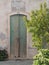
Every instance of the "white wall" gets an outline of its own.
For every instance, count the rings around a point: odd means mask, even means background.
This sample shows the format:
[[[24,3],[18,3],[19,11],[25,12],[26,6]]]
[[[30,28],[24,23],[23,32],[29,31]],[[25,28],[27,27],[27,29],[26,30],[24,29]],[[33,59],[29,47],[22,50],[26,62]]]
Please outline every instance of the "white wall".
[[[0,0],[0,47],[7,48],[8,48],[9,36],[8,31],[9,33],[8,28],[9,25],[8,24],[8,18],[10,13],[12,13],[11,10],[11,0]],[[43,3],[45,1],[43,0],[23,0],[27,3],[25,4],[26,8],[26,12],[29,12],[34,9],[39,9],[40,5],[40,3]],[[28,47],[27,51],[28,49],[27,53],[28,53],[27,57],[31,57],[30,56],[32,57],[32,54],[35,53],[36,55],[36,51],[35,50],[37,49],[32,48],[32,40],[31,39],[32,37],[30,33],[27,33],[27,37],[28,35],[27,40],[27,46],[28,44],[27,49]],[[47,4],[49,5],[48,1]],[[34,53],[34,51],[35,51],[35,52]],[[33,56],[34,56],[34,55],[33,54]]]

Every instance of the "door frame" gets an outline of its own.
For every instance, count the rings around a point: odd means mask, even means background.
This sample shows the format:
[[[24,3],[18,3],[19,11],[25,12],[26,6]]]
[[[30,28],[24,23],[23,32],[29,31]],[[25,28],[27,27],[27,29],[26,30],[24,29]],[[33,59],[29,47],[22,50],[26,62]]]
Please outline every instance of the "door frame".
[[[9,59],[11,59],[10,48],[10,16],[18,14],[26,15],[27,17],[28,13],[23,12],[17,13],[19,12],[12,12],[7,15],[8,17],[8,24],[7,22],[8,26],[7,24],[8,30],[7,34],[8,38],[8,51]],[[26,58],[28,54],[28,46],[26,41]],[[27,34],[27,33],[26,32],[26,34]]]

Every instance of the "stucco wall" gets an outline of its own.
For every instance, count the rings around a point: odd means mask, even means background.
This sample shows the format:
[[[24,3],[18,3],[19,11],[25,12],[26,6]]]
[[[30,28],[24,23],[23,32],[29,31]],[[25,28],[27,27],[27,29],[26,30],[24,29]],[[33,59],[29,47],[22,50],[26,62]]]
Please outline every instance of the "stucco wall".
[[[11,8],[11,0],[0,0],[0,49],[1,47],[4,48],[8,49],[9,52],[10,48],[10,46],[9,48],[10,42],[10,14],[12,13]],[[43,4],[44,0],[32,0],[34,1],[30,0],[26,0],[26,4],[25,3],[26,8],[26,12],[29,12],[33,9],[39,9],[41,1]],[[31,39],[32,37],[30,33],[27,33],[27,57],[33,58],[31,57],[34,56],[36,53],[36,49],[32,47],[32,40]],[[24,1],[25,1],[25,0],[24,0]]]

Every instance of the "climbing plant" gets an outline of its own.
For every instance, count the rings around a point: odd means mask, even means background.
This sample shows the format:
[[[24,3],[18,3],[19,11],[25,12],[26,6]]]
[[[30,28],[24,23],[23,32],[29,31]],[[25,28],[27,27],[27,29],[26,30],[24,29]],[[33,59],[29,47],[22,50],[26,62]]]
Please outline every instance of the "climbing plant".
[[[36,47],[38,49],[38,54],[33,58],[35,60],[33,61],[33,65],[49,65],[49,49],[46,48],[46,46],[49,43],[49,9],[47,7],[46,3],[40,5],[40,9],[39,10],[35,10],[30,13],[30,19],[25,18],[26,21],[27,28],[29,32],[31,32],[32,35],[33,46]],[[44,49],[43,49],[44,48]],[[46,49],[45,49],[46,48]]]
[[[31,11],[30,15],[30,19],[25,18],[28,31],[31,32],[32,36],[33,46],[35,46],[37,49],[46,48],[46,44],[48,44],[49,42],[49,9],[47,7],[46,3],[40,5],[40,9],[38,10]]]

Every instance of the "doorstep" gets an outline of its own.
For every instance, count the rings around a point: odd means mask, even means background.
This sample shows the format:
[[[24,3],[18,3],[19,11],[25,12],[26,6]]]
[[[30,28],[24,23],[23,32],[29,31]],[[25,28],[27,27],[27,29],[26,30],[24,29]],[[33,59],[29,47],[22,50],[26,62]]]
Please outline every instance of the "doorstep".
[[[8,59],[11,60],[33,60],[33,58],[15,58],[13,59]]]

